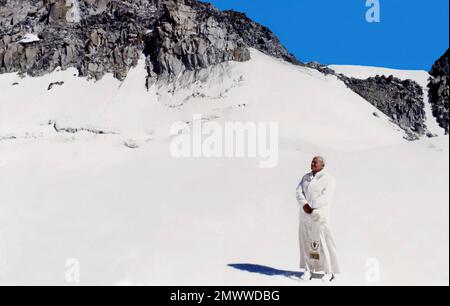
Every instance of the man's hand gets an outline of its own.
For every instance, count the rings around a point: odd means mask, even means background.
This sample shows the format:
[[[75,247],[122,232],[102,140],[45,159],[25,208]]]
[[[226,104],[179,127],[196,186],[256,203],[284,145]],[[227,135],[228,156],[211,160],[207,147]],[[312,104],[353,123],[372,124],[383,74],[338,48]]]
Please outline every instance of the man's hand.
[[[312,207],[308,204],[305,204],[303,207],[304,212],[307,214],[312,214],[313,212],[313,208],[310,208]]]

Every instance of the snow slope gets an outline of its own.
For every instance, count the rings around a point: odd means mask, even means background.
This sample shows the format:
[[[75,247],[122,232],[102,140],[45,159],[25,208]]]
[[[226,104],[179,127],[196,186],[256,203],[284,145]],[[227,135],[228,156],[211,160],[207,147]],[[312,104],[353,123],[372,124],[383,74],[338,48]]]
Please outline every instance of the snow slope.
[[[156,134],[167,129],[167,125],[179,120],[190,121],[194,112],[210,117],[238,120],[279,121],[282,137],[310,142],[346,150],[362,149],[401,142],[404,133],[384,116],[378,118],[372,115],[377,110],[359,96],[348,89],[334,76],[325,76],[314,70],[291,65],[252,50],[252,60],[244,63],[229,63],[203,72],[208,78],[191,86],[185,87],[192,75],[185,75],[177,83],[175,93],[171,85],[160,84],[147,91],[144,86],[146,73],[143,58],[122,84],[109,76],[96,83],[75,76],[76,71],[71,69],[36,78],[21,78],[15,74],[0,75],[2,87],[2,100],[0,104],[0,136],[21,131],[32,131],[49,121],[55,121],[62,126],[83,127],[89,126],[125,134],[137,135]],[[51,90],[47,90],[50,83],[64,81],[63,86],[54,86]]]
[[[96,83],[73,77],[74,71],[59,71],[45,77],[20,79],[16,74],[0,75],[2,94],[0,98],[0,284],[68,284],[66,276],[73,258],[79,263],[81,284],[260,285],[298,285],[303,283],[281,276],[268,276],[232,269],[229,264],[253,264],[294,271],[298,268],[297,218],[299,209],[295,199],[295,189],[301,176],[308,170],[311,157],[317,153],[327,157],[329,170],[338,178],[338,191],[333,209],[333,220],[343,272],[336,284],[368,284],[371,258],[379,264],[379,284],[448,284],[448,186],[449,142],[447,136],[410,143],[403,140],[403,133],[385,117],[373,117],[374,108],[332,76],[326,77],[313,70],[293,66],[252,51],[252,61],[245,63],[229,63],[202,73],[210,78],[189,87],[187,80],[193,75],[185,75],[176,84],[176,90],[166,84],[159,84],[145,91],[143,62],[121,83],[108,76]],[[167,126],[177,120],[190,121],[193,113],[200,113],[221,123],[232,120],[246,121],[264,120],[280,122],[280,154],[278,167],[260,170],[257,159],[247,158],[225,159],[175,159],[169,152],[170,137]],[[52,125],[56,122],[58,127],[76,127],[86,129],[78,133],[56,132]],[[122,144],[130,138],[140,147],[132,150]],[[49,82],[66,82],[47,91]],[[113,134],[97,134],[87,131],[100,129]],[[417,273],[422,267],[436,273]]]
[[[229,268],[227,264],[248,263],[295,271],[298,265],[297,226],[298,209],[295,199],[295,189],[299,179],[306,170],[315,149],[282,147],[279,167],[261,170],[253,159],[175,159],[170,156],[166,145],[157,141],[134,151],[115,144],[113,136],[78,137],[74,139],[40,140],[34,142],[19,140],[1,143],[0,184],[1,191],[0,222],[1,263],[0,283],[5,284],[65,284],[66,261],[71,258],[79,259],[81,284],[152,284],[203,285],[207,284],[278,285],[297,285],[301,283],[282,277],[273,277],[249,273]],[[321,152],[328,158],[330,171],[337,177],[339,187],[332,213],[343,272],[337,284],[367,284],[367,261],[373,257],[380,262],[380,284],[448,284],[448,215],[448,151],[449,143],[446,137],[352,153],[329,151]]]
[[[426,124],[430,132],[441,137],[445,134],[445,130],[440,127],[432,113],[432,108],[428,98],[428,87],[427,87],[430,76],[427,71],[417,70],[400,70],[378,67],[356,66],[331,65],[330,68],[346,76],[360,79],[364,79],[378,75],[383,75],[388,76],[392,75],[403,80],[410,79],[415,81],[423,88],[426,116]]]

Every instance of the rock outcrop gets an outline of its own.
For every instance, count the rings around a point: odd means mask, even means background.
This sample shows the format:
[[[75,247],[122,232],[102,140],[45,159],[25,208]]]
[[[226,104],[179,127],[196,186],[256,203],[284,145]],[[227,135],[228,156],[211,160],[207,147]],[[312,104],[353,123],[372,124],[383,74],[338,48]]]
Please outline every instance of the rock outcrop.
[[[206,3],[201,3],[194,0],[184,1],[162,1],[160,15],[155,24],[153,33],[147,36],[145,53],[149,55],[149,76],[176,76],[187,70],[197,70],[228,61],[246,61],[250,59],[249,47],[257,49],[269,55],[294,63],[300,63],[282,45],[270,30],[250,20],[243,14],[232,11],[221,12],[211,5]]]
[[[270,30],[250,20],[243,14],[232,11],[222,12],[211,5],[193,0],[0,0],[0,73],[19,72],[35,76],[51,72],[58,67],[66,68],[75,66],[79,71],[79,75],[99,79],[106,73],[113,73],[116,78],[123,79],[131,67],[135,66],[143,52],[146,56],[150,80],[161,77],[169,78],[187,70],[196,70],[227,61],[247,61],[250,57],[248,48],[255,48],[267,54],[295,63],[300,63],[293,55],[289,54]],[[30,42],[23,42],[23,37],[30,34],[36,35],[40,39]]]
[[[69,0],[30,0],[26,1],[8,0],[3,0],[6,5],[1,7],[0,20],[2,26],[0,34],[0,73],[11,72],[20,72],[35,76],[48,73],[59,67],[63,69],[70,67],[77,67],[80,76],[100,78],[106,73],[112,73],[119,79],[123,79],[131,67],[136,65],[144,47],[144,33],[153,25],[156,8],[156,3],[151,0],[134,1],[92,0],[87,1]],[[33,33],[39,37],[39,41],[22,44],[21,40],[27,33]],[[16,14],[15,6],[20,8]]]
[[[446,134],[450,133],[449,132],[449,49],[433,66],[430,72],[431,77],[428,85],[429,91],[429,100],[432,106],[432,110],[435,117],[440,126],[445,130]]]
[[[426,117],[425,106],[423,99],[423,89],[419,84],[411,80],[401,80],[392,76],[378,76],[365,79],[360,79],[350,78],[340,75],[339,77],[345,82],[347,86],[389,117],[407,133],[409,140],[414,140],[425,135],[431,136],[428,131],[425,122]]]

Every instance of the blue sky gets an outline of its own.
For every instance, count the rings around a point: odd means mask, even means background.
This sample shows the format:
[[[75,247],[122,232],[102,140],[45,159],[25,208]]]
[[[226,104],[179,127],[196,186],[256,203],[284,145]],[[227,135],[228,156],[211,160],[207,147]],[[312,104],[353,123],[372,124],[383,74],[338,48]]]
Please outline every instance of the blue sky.
[[[366,0],[208,0],[220,9],[234,9],[245,13],[252,19],[269,27],[280,39],[285,46],[302,61],[318,61],[325,64],[348,64],[377,66],[404,69],[420,69],[429,70],[434,62],[449,48],[449,0],[379,0],[380,6],[380,23],[367,23],[366,18]]]

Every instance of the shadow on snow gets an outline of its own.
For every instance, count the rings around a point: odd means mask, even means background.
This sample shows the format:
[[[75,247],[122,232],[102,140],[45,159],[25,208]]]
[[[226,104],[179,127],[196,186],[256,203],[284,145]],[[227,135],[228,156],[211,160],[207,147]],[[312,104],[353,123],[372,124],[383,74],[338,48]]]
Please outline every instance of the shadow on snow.
[[[299,279],[303,274],[303,272],[283,270],[276,269],[271,267],[261,265],[245,263],[239,264],[229,264],[228,266],[235,269],[242,271],[268,276],[281,276],[286,277],[292,279]],[[315,279],[319,279],[324,275],[313,273],[312,278]]]

